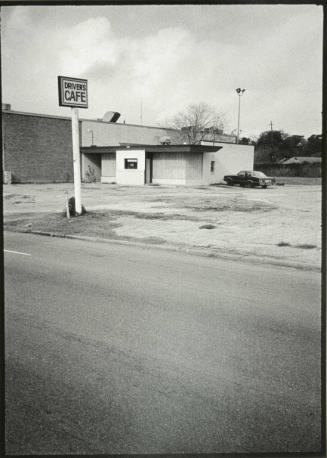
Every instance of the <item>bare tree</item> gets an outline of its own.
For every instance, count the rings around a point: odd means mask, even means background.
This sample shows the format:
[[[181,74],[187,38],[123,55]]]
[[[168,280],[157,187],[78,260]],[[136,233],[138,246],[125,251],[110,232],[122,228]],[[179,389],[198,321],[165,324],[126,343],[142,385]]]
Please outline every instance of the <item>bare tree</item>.
[[[182,138],[190,144],[199,144],[203,140],[209,137],[211,141],[215,139],[215,135],[223,132],[224,123],[223,120],[223,116],[217,113],[214,108],[203,102],[198,104],[192,104],[187,107],[185,111],[180,112],[168,123],[169,127],[180,130]]]

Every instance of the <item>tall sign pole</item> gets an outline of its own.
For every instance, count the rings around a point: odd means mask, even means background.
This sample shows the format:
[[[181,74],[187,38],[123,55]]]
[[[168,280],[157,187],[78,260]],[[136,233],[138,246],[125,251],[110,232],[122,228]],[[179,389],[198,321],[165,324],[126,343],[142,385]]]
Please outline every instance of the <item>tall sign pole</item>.
[[[62,76],[58,76],[58,82],[59,104],[60,106],[71,107],[72,127],[72,138],[73,160],[74,180],[75,210],[78,215],[82,213],[81,190],[81,177],[80,154],[79,129],[79,119],[78,108],[88,108],[88,87],[87,80]]]
[[[80,156],[79,133],[79,117],[78,108],[71,108],[72,122],[72,136],[73,158],[74,184],[75,204],[75,210],[79,215],[82,213],[81,192],[81,177]]]

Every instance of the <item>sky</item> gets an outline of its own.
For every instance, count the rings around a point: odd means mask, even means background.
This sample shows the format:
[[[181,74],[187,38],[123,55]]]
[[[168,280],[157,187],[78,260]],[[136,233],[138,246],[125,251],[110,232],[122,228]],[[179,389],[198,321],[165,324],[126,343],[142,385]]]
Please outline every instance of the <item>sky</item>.
[[[165,126],[178,112],[186,110],[190,104],[207,103],[223,116],[226,132],[236,131],[239,98],[235,90],[239,87],[246,89],[241,99],[240,127],[242,136],[256,136],[271,128],[293,134],[308,136],[321,133],[322,89],[322,33],[323,13],[320,5],[121,5],[29,6],[2,6],[1,11],[2,102],[11,104],[13,110],[65,116],[70,116],[70,108],[59,107],[57,75],[88,79],[89,109],[79,109],[80,118],[100,119],[108,111],[118,111],[121,115],[119,122],[148,125]]]

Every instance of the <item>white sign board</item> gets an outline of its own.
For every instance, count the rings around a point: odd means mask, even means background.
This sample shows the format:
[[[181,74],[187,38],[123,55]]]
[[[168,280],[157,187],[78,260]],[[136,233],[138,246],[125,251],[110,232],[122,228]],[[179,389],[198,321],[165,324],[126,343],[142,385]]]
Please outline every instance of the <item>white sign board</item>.
[[[72,78],[70,77],[58,76],[59,106],[71,107],[88,108],[88,81],[84,79]]]

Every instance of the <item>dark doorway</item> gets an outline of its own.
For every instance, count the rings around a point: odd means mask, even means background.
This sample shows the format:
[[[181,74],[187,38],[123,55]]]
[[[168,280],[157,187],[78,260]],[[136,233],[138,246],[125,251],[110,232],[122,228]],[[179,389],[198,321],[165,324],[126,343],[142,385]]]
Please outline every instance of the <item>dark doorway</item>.
[[[145,184],[150,184],[152,183],[153,167],[153,157],[152,153],[148,153],[146,154],[145,167]]]

